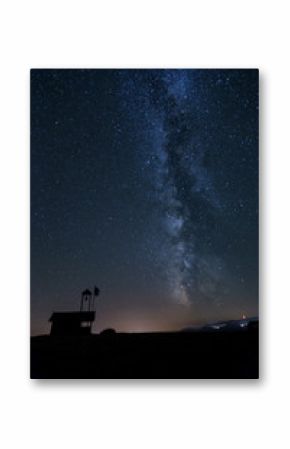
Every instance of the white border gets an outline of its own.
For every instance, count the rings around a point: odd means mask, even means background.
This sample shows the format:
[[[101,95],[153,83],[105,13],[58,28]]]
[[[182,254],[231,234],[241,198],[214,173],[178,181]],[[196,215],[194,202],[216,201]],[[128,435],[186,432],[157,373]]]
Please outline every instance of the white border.
[[[288,412],[290,369],[288,350],[289,289],[288,285],[289,247],[288,181],[289,177],[289,23],[288,1],[278,0],[274,3],[249,0],[241,2],[225,1],[148,0],[144,1],[84,1],[52,0],[48,1],[2,1],[0,14],[1,60],[0,106],[1,116],[1,257],[2,289],[1,316],[1,425],[0,442],[4,448],[78,448],[89,445],[105,448],[192,447],[204,448],[284,447],[289,447]],[[29,71],[32,67],[259,67],[262,82],[261,99],[261,294],[262,338],[261,354],[262,380],[249,382],[228,381],[146,382],[50,381],[44,382],[29,380],[29,171]]]

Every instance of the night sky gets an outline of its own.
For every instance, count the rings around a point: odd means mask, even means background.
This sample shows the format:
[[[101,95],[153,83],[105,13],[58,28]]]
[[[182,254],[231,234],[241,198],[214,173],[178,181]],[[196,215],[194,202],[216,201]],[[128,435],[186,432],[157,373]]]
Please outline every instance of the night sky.
[[[53,311],[78,310],[81,290],[97,285],[101,291],[97,304],[96,331],[109,327],[124,331],[174,330],[199,323],[258,315],[258,70],[222,70],[31,70],[31,324],[33,335],[49,331],[48,319]]]

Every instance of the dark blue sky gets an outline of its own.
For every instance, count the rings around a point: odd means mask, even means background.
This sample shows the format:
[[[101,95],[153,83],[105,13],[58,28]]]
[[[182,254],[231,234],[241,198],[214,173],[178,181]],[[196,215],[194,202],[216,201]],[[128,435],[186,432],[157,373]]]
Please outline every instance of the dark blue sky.
[[[31,75],[31,306],[33,333],[47,332],[47,321],[52,311],[78,309],[81,291],[96,284],[101,290],[97,308],[96,331],[108,326],[123,330],[177,329],[191,324],[258,313],[258,70],[32,70]]]

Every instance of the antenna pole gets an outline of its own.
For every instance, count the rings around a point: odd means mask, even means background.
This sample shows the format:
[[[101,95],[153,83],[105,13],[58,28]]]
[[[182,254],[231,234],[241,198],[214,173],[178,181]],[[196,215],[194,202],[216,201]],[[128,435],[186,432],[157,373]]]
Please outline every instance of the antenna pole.
[[[80,311],[81,312],[82,312],[83,306],[83,292],[81,295]]]

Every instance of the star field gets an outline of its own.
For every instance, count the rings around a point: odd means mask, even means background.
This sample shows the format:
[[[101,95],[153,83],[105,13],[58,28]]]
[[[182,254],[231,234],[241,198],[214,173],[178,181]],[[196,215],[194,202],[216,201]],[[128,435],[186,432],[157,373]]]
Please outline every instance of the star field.
[[[255,316],[258,312],[258,70],[33,70],[31,74],[31,279],[32,333],[38,333],[47,330],[47,320],[52,310],[77,309],[81,289],[98,284],[101,290],[97,312],[99,319],[95,330],[110,326],[122,330],[178,329],[189,324],[213,320],[240,317],[242,313]]]

